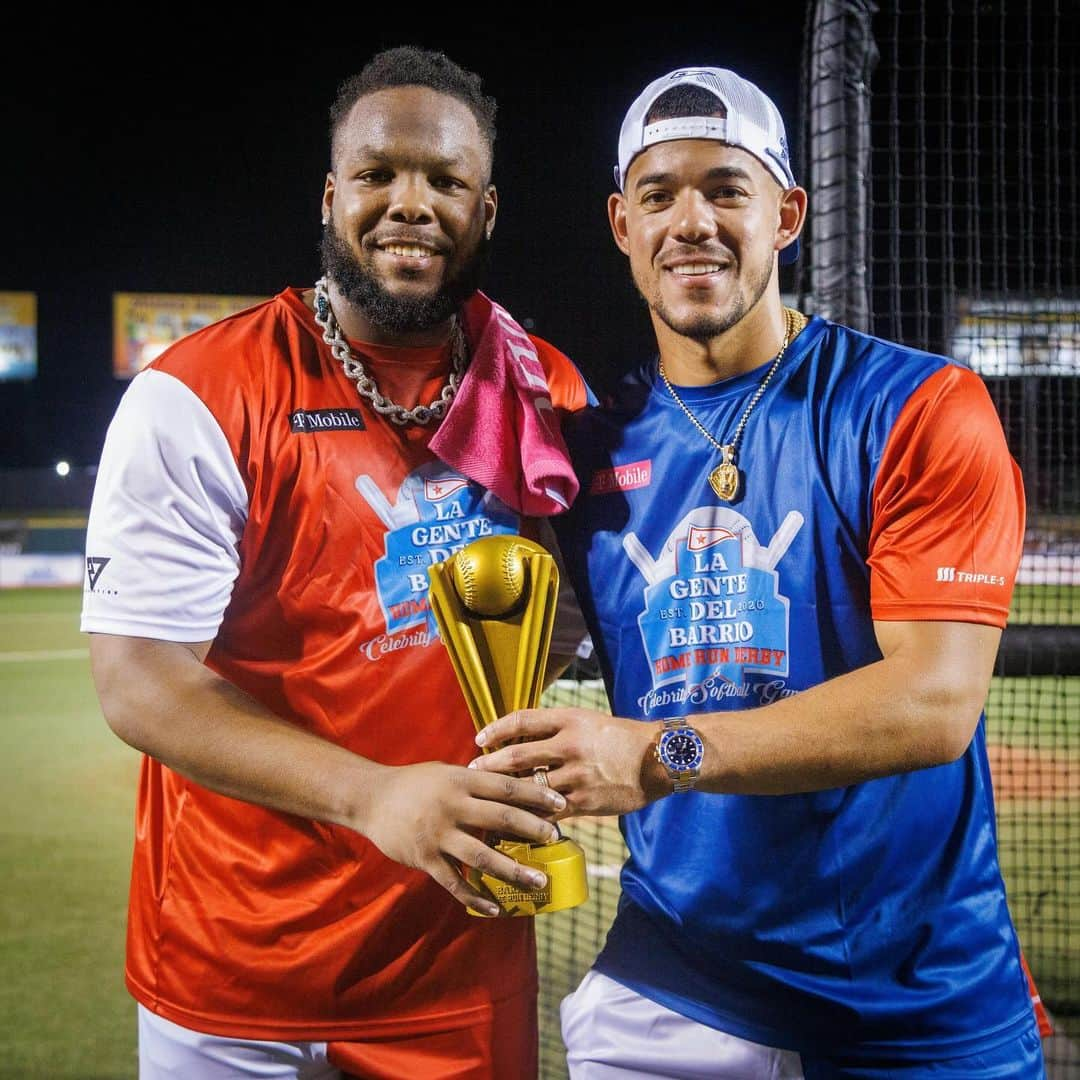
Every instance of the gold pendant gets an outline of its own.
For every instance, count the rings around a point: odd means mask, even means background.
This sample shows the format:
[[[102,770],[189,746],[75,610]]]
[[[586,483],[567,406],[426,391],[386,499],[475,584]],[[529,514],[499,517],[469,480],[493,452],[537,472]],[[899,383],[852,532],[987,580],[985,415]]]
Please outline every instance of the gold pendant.
[[[725,501],[732,501],[738,493],[739,481],[738,468],[730,463],[723,463],[715,468],[709,475],[709,482],[718,497]]]
[[[731,443],[720,447],[722,455],[722,462],[709,475],[709,482],[717,496],[722,500],[730,502],[736,497],[739,487],[739,475],[737,467],[734,463],[734,447]]]

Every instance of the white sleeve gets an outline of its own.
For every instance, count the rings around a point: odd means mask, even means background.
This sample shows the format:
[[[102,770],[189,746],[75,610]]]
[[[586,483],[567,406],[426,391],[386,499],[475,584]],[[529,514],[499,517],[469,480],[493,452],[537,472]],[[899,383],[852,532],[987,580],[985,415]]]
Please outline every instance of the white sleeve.
[[[540,520],[539,531],[541,542],[554,556],[559,574],[559,583],[555,621],[549,652],[555,656],[588,658],[592,654],[593,646],[580,606],[566,570],[555,533],[548,520],[544,518]]]
[[[108,430],[95,484],[87,532],[87,571],[81,625],[83,631],[187,642],[208,641],[215,637],[239,570],[238,544],[247,516],[248,494],[224,433],[204,403],[180,380],[153,369],[138,374],[125,392]]]

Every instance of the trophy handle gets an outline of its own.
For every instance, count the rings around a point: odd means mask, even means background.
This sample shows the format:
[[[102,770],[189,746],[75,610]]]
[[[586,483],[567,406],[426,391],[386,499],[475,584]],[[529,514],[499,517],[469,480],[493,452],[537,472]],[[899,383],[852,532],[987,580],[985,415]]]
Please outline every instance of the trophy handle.
[[[430,576],[429,601],[475,727],[478,732],[499,716],[475,640],[464,618],[465,612],[445,575],[432,572]]]
[[[558,570],[553,558],[545,552],[546,558],[525,557],[530,596],[522,615],[521,643],[529,642],[540,662],[529,656],[529,650],[523,647],[518,649],[514,697],[517,708],[534,708],[538,706],[544,689],[544,678],[553,630],[558,588]]]

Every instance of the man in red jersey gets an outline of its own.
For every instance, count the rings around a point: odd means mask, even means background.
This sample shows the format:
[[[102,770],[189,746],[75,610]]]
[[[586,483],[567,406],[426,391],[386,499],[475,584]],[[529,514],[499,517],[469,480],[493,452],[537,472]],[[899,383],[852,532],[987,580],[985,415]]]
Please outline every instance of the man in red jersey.
[[[143,757],[129,913],[126,982],[139,1004],[141,1077],[233,1076],[530,1078],[536,1073],[536,976],[531,919],[475,919],[465,906],[494,915],[498,909],[463,880],[463,863],[532,889],[545,880],[482,843],[485,829],[547,841],[563,797],[533,782],[469,769],[473,727],[427,602],[427,567],[477,537],[499,533],[538,534],[541,519],[565,506],[576,490],[558,431],[558,414],[584,405],[589,390],[566,356],[525,332],[477,288],[498,205],[491,177],[495,107],[476,78],[439,53],[407,47],[381,53],[341,88],[331,112],[331,164],[322,199],[324,277],[312,288],[295,288],[180,340],[133,380],[108,431],[91,512],[82,628],[90,634],[93,675],[106,720]],[[483,366],[506,377],[495,400],[471,374]],[[500,453],[498,476],[488,478],[475,429]],[[571,627],[552,651],[570,653],[578,636]]]

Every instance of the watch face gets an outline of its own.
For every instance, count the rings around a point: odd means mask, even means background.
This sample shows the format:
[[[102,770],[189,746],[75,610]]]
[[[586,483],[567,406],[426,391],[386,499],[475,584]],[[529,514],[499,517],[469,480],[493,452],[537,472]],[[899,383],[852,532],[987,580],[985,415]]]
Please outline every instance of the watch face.
[[[659,755],[662,762],[667,768],[677,771],[688,771],[696,768],[700,765],[703,753],[703,744],[696,732],[686,729],[676,729],[664,733],[659,744]]]

